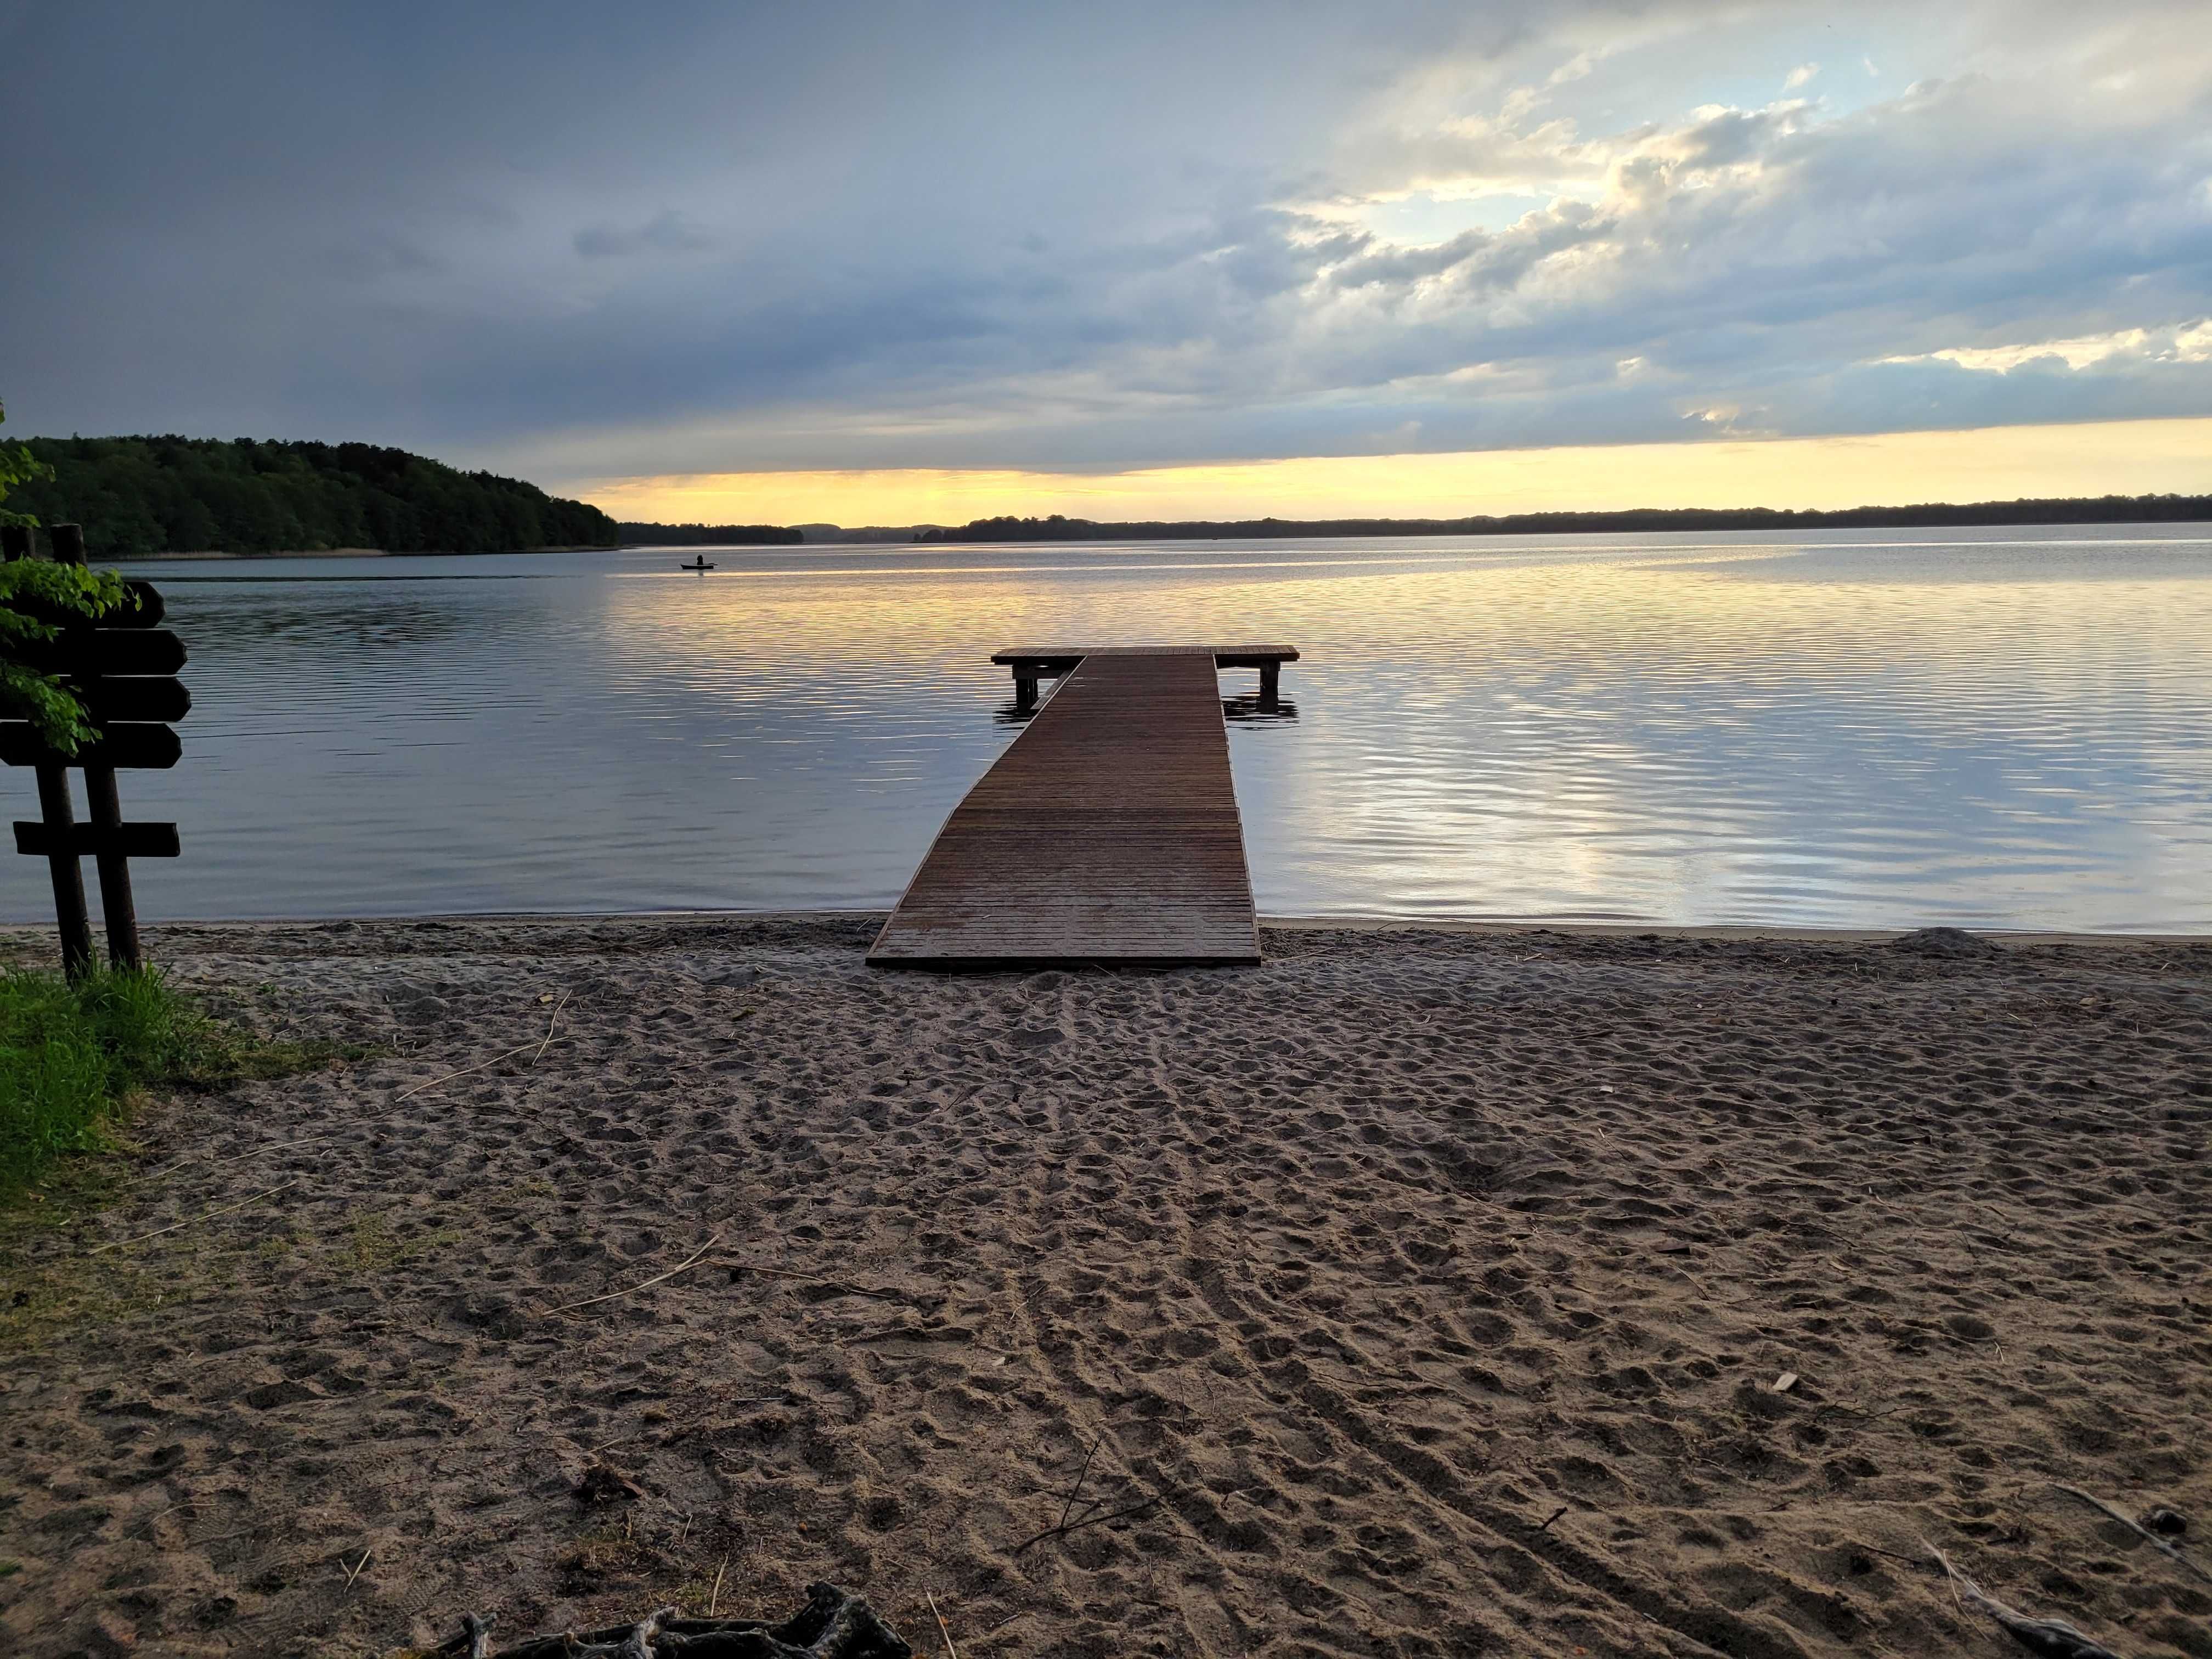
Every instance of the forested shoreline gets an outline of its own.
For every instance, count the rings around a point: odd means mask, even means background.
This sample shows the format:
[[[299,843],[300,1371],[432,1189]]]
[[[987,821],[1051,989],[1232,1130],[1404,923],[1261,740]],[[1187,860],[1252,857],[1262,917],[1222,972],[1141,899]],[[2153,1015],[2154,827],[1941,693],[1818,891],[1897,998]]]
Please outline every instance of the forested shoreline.
[[[366,444],[131,436],[22,440],[32,458],[53,471],[16,485],[13,504],[46,523],[77,522],[94,557],[106,560],[171,553],[262,554],[356,549],[391,552],[483,553],[646,544],[684,547],[797,545],[809,538],[799,526],[618,522],[592,505],[552,496],[531,483],[484,471],[465,471],[410,452]],[[914,541],[944,543],[1698,532],[2212,521],[2212,495],[2154,495],[1829,509],[1693,508],[1539,512],[1462,518],[1107,521],[1062,517],[993,516],[957,526],[915,526]]]
[[[2011,501],[1835,509],[1699,508],[1561,511],[1444,519],[1261,520],[1106,522],[1053,515],[1046,518],[995,517],[920,533],[917,541],[951,543],[1285,538],[1289,537],[1471,535],[1884,527],[1895,528],[2086,523],[2212,521],[2212,495],[2158,495],[2023,499]]]
[[[764,525],[742,525],[663,524],[623,521],[616,525],[621,544],[625,546],[728,546],[801,544],[806,538],[799,528]]]
[[[93,556],[104,560],[180,552],[264,553],[355,548],[396,552],[492,553],[556,547],[611,547],[618,541],[615,522],[596,507],[551,496],[530,483],[482,471],[464,471],[410,452],[360,443],[198,440],[171,435],[22,440],[23,446],[54,475],[16,486],[10,503],[46,523],[77,522]]]

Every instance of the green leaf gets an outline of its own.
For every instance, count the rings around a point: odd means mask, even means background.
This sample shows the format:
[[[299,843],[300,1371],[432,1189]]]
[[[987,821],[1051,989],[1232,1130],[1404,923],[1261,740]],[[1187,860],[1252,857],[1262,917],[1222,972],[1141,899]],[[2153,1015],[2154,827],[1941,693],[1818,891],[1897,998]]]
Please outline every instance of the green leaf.
[[[23,660],[25,647],[51,641],[59,631],[49,617],[96,623],[135,602],[115,573],[27,559],[0,563],[0,717],[27,721],[46,744],[70,757],[98,735],[80,698],[64,680]],[[5,452],[0,452],[0,485],[8,479]]]
[[[54,479],[54,469],[37,460],[28,447],[18,447],[12,451],[0,447],[0,501],[4,501],[10,489],[19,484]],[[15,513],[0,507],[0,525],[35,526],[38,521],[33,515]],[[0,405],[0,423],[5,423],[4,407]]]

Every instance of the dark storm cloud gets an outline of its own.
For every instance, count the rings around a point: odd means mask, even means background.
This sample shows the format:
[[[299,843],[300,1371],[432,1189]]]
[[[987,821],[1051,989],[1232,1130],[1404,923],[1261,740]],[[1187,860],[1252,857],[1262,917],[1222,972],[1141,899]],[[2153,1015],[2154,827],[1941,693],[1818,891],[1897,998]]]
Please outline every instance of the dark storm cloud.
[[[641,253],[702,252],[716,246],[716,240],[691,227],[679,213],[666,210],[636,228],[591,227],[579,231],[573,240],[577,252],[586,258],[617,258]]]
[[[1795,6],[1053,8],[880,4],[811,7],[26,6],[0,14],[11,125],[0,289],[0,384],[15,429],[363,436],[552,475],[896,465],[1085,467],[1263,455],[1632,440],[1705,429],[1806,433],[2212,411],[2212,341],[2191,331],[2212,307],[2212,55],[2179,9],[1984,5],[1929,25],[1917,11],[1868,11],[1847,55],[1895,65],[1890,80],[1834,68],[1784,92],[1822,12]],[[2021,360],[2010,349],[2134,331],[2148,342]]]

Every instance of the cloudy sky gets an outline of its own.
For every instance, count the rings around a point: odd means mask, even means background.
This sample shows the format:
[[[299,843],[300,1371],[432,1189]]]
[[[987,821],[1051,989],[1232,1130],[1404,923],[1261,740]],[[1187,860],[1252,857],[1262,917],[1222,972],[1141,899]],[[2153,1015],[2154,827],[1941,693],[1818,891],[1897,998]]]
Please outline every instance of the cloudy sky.
[[[1474,511],[1639,501],[1784,504],[2212,487],[2212,40],[2201,3],[1694,4],[1142,3],[469,4],[0,3],[9,160],[0,187],[0,388],[13,433],[151,431],[375,440],[521,475],[634,516],[905,522],[998,511],[1182,513]]]

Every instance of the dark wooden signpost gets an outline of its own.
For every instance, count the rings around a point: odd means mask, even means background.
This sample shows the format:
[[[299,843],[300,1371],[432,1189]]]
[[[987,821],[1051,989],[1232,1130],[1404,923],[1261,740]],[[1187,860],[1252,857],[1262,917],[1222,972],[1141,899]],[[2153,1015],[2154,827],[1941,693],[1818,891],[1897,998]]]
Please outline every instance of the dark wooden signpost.
[[[100,735],[70,757],[49,748],[29,723],[0,720],[0,763],[35,769],[42,819],[14,823],[17,852],[49,860],[66,973],[74,981],[91,971],[93,951],[80,860],[88,854],[94,858],[112,963],[134,969],[143,965],[127,859],[179,855],[176,824],[123,822],[117,784],[118,769],[169,769],[180,758],[180,743],[170,725],[190,711],[191,695],[175,677],[186,658],[179,636],[158,627],[164,617],[164,602],[151,584],[129,580],[125,587],[136,600],[98,626],[64,625],[57,639],[24,652],[27,665],[60,676],[79,696]],[[80,526],[58,524],[48,532],[56,562],[82,565],[86,560]],[[9,526],[0,532],[0,556],[10,561],[31,556],[29,531]],[[67,775],[70,767],[83,770],[89,822],[77,823]]]

